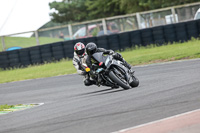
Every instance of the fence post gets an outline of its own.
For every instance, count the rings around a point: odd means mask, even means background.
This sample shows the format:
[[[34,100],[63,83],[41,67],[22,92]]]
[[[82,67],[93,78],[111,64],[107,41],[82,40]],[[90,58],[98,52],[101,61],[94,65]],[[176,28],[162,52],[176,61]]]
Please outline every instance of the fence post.
[[[3,51],[6,51],[6,47],[5,43],[4,36],[1,36],[2,43],[2,47]]]
[[[105,36],[106,34],[107,36],[107,31],[106,20],[104,19],[102,19],[103,28]]]
[[[138,24],[138,28],[141,29],[142,28],[141,25],[141,18],[140,20],[141,17],[139,13],[136,13],[136,17]]]
[[[88,24],[85,24],[86,31],[84,32],[86,32],[86,36],[89,36]]]
[[[73,25],[69,24],[68,27],[70,38],[71,39],[73,39],[72,26]]]
[[[39,40],[38,31],[35,31],[36,44],[39,45],[40,45]]]
[[[176,20],[176,15],[174,6],[173,8],[172,6],[171,10],[173,17],[174,23],[177,23],[178,20]]]

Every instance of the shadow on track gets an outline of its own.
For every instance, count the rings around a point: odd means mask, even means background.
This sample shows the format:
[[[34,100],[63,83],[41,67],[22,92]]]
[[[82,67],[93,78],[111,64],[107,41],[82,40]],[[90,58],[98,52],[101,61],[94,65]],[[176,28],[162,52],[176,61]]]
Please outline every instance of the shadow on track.
[[[105,89],[97,91],[90,92],[81,94],[78,96],[84,96],[88,95],[92,96],[101,95],[107,94],[114,93],[122,91],[123,91],[125,90],[121,88],[117,89],[109,88],[110,89]]]

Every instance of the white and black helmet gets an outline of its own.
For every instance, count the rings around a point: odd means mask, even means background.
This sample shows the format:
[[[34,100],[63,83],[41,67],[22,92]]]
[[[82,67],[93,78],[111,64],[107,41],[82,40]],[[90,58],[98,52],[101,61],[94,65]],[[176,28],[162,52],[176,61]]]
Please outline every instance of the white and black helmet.
[[[79,57],[83,57],[85,54],[85,45],[83,43],[79,42],[75,44],[74,49],[74,50]]]

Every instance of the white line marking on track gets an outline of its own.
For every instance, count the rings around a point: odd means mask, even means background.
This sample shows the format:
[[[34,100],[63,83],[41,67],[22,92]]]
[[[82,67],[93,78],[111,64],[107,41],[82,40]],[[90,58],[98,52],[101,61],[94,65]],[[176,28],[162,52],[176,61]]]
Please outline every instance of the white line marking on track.
[[[111,133],[122,133],[126,131],[131,130],[142,127],[153,124],[164,121],[175,118],[189,114],[194,113],[200,111],[200,109],[196,109],[196,110],[191,111],[180,114],[173,116],[165,118],[151,122],[147,123],[132,127],[124,129],[114,132]]]

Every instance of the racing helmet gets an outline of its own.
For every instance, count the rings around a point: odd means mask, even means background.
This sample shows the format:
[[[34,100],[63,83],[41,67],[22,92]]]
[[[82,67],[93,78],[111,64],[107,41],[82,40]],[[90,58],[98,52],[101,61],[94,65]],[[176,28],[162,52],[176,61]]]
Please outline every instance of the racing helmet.
[[[74,50],[78,57],[83,57],[85,54],[85,45],[83,43],[79,42],[75,44],[74,49]]]
[[[95,53],[97,49],[97,45],[95,43],[91,42],[87,44],[86,47],[86,53],[89,55],[91,55]]]

